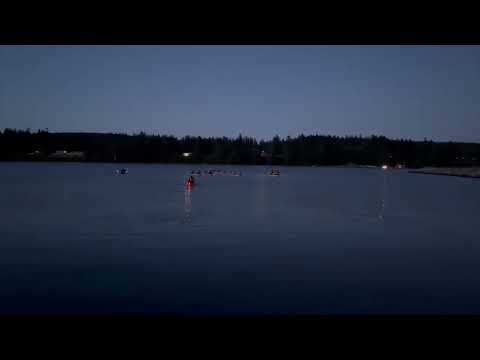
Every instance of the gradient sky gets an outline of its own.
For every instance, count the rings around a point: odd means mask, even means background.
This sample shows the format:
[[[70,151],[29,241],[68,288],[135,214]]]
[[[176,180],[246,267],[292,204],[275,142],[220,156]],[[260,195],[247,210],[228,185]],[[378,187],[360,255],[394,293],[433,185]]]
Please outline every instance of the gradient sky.
[[[236,136],[240,133],[259,138],[304,134],[365,135],[375,134],[395,138],[471,141],[480,142],[480,46],[0,46],[0,128],[32,129],[47,128],[51,131],[145,132],[159,134],[214,136]]]

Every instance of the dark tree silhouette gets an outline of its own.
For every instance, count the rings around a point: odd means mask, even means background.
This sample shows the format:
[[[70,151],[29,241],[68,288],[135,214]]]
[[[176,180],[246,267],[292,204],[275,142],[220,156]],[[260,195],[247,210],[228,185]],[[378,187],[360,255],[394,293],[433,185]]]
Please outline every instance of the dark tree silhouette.
[[[186,136],[182,138],[165,135],[148,135],[144,133],[133,135],[106,133],[53,133],[43,129],[32,133],[30,129],[24,130],[6,129],[0,132],[0,161],[33,161],[48,160],[50,155],[57,151],[77,151],[86,152],[82,161],[97,162],[192,163],[226,164],[317,165],[391,165],[402,164],[408,167],[441,166],[477,166],[480,158],[480,144],[453,142],[414,141],[402,139],[394,140],[381,136],[363,137],[359,136],[343,137],[319,135],[300,135],[295,138],[289,137],[282,139],[278,136],[266,141],[243,136],[239,134],[237,138],[232,139],[224,137],[208,138]],[[184,157],[182,153],[193,153],[188,157]]]

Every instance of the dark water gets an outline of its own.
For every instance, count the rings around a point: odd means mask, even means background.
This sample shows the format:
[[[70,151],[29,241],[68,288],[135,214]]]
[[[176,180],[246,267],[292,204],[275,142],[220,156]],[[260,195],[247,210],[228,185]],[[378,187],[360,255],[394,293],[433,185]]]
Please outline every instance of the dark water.
[[[198,186],[190,192],[182,185],[190,166],[170,165],[128,165],[129,175],[117,175],[113,164],[0,163],[0,313],[219,314],[257,314],[480,313],[480,184],[479,180],[409,174],[402,171],[329,168],[283,168],[281,177],[266,177],[264,167],[214,167],[242,171],[243,177],[200,177]]]

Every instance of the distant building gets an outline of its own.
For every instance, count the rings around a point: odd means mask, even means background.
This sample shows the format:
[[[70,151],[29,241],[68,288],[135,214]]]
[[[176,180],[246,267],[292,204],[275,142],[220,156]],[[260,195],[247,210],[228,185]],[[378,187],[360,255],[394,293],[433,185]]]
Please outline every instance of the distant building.
[[[42,155],[42,152],[41,152],[37,150],[35,151],[27,154],[30,156],[38,156]]]
[[[86,152],[80,151],[75,151],[69,152],[65,150],[61,150],[63,151],[57,151],[49,155],[48,158],[52,160],[83,160],[85,157]]]
[[[260,154],[261,157],[267,158],[271,158],[272,156],[272,154],[264,151],[262,150]]]
[[[32,160],[40,160],[44,158],[44,153],[38,150],[37,150],[32,152],[31,152],[27,154],[28,158]]]
[[[51,154],[50,156],[53,157],[57,157],[62,155],[67,154],[67,151],[63,150],[59,151],[58,149],[57,151]]]

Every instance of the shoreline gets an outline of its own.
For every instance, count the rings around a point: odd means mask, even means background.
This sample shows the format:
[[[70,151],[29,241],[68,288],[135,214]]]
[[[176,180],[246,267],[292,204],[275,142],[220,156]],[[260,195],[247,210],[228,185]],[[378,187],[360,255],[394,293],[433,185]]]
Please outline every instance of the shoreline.
[[[476,179],[480,179],[480,168],[474,167],[468,168],[427,168],[415,170],[409,170],[409,173],[418,174],[429,175],[450,176],[468,178]]]
[[[196,167],[204,167],[227,166],[270,167],[274,168],[279,167],[289,167],[293,168],[297,167],[316,168],[341,168],[364,169],[372,169],[377,170],[381,169],[381,166],[369,165],[288,165],[284,164],[280,165],[266,164],[241,164],[219,163],[212,164],[202,163],[193,163],[171,162],[124,162],[102,161],[93,161],[71,160],[0,160],[0,163],[39,163],[46,164],[44,163],[71,164],[100,164],[119,165],[123,164],[134,165],[182,165]],[[390,170],[396,170],[398,169],[390,168]]]
[[[89,161],[61,160],[0,160],[0,163],[18,163],[67,164],[88,164],[123,165],[181,165],[191,167],[199,167],[203,168],[207,167],[224,166],[239,167],[237,166],[248,167],[256,167],[279,168],[289,167],[292,168],[326,168],[349,169],[381,170],[381,166],[369,165],[282,165],[260,164],[230,164],[226,163],[218,164],[180,163],[170,162],[172,163],[148,162],[121,162]],[[480,179],[480,167],[451,168],[433,167],[416,169],[414,168],[407,168],[401,169],[389,168],[386,172],[403,170],[413,174],[427,175],[449,176],[476,179]]]

